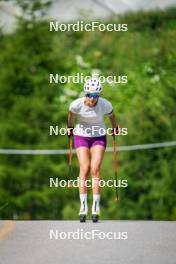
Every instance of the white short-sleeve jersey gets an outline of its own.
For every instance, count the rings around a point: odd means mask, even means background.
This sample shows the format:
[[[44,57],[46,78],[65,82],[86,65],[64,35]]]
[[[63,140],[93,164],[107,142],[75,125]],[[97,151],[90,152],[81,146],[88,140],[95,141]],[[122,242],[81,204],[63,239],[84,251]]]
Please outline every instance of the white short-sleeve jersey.
[[[78,119],[77,125],[76,126],[74,130],[74,134],[77,135],[88,137],[97,137],[102,136],[106,134],[106,127],[104,123],[104,116],[107,115],[111,114],[113,110],[112,104],[107,100],[101,97],[100,96],[97,103],[94,107],[90,107],[86,105],[85,106],[84,100],[85,102],[85,97],[83,97],[75,100],[71,103],[68,110],[77,115]]]

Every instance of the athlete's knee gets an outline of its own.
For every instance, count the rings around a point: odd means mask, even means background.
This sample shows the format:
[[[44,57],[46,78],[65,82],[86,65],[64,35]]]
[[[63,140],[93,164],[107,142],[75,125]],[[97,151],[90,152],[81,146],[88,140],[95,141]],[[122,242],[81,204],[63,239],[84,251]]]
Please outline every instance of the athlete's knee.
[[[82,172],[85,176],[86,175],[89,173],[90,169],[90,164],[82,164],[80,167],[81,174]]]
[[[91,173],[93,176],[98,174],[100,170],[100,166],[99,166],[95,164],[91,164]]]

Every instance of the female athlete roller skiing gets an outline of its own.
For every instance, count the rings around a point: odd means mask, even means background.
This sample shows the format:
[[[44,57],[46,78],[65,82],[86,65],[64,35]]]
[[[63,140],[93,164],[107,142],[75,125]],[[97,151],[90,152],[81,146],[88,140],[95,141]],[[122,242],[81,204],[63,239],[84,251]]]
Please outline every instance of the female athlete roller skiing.
[[[106,127],[104,123],[104,116],[108,116],[111,122],[112,126],[112,134],[117,136],[118,132],[118,128],[112,106],[110,102],[104,98],[100,97],[100,93],[102,92],[102,86],[97,78],[92,78],[85,82],[84,89],[85,97],[79,98],[75,100],[71,103],[69,107],[68,122],[68,136],[74,135],[74,144],[80,168],[79,179],[79,187],[80,199],[81,205],[79,214],[80,216],[80,222],[85,222],[88,211],[87,198],[87,186],[86,181],[90,171],[92,177],[93,187],[92,185],[93,193],[92,218],[92,222],[98,222],[99,217],[100,213],[100,188],[99,184],[100,176],[100,168],[103,158],[106,147],[107,138],[106,137]],[[74,117],[77,116],[77,124],[74,129]]]

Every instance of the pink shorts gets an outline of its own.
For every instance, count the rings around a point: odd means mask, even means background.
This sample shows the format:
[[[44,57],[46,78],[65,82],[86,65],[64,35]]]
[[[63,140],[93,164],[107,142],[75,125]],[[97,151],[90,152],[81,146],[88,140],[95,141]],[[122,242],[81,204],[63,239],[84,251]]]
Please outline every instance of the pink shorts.
[[[98,137],[86,137],[75,135],[74,136],[74,144],[75,148],[84,147],[86,147],[90,149],[92,147],[96,145],[99,145],[104,147],[105,149],[106,147],[107,142],[106,138],[106,135]]]

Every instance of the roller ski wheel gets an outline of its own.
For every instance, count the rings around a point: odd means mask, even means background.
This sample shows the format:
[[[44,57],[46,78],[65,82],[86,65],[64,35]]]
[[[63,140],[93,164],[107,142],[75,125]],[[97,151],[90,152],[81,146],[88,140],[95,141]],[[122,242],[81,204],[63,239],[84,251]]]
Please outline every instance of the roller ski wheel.
[[[82,223],[86,222],[86,215],[84,214],[80,214],[80,222]]]
[[[97,223],[99,220],[99,215],[95,214],[93,214],[92,217],[92,221],[93,223]]]

